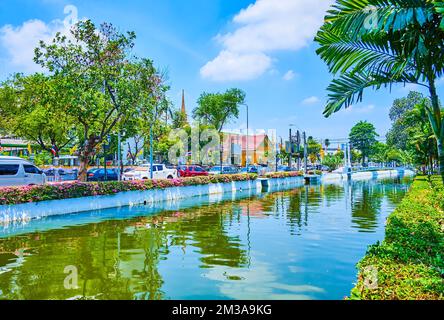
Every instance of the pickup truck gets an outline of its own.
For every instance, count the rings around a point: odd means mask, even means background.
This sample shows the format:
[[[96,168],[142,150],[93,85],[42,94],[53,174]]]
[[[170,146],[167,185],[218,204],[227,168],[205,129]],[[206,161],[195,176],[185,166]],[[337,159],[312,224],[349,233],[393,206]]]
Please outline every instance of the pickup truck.
[[[138,167],[131,171],[124,173],[122,179],[123,181],[144,180],[151,179],[150,170],[150,164],[145,164]],[[153,164],[153,179],[157,180],[164,179],[176,179],[178,176],[176,169],[169,169],[163,164]]]

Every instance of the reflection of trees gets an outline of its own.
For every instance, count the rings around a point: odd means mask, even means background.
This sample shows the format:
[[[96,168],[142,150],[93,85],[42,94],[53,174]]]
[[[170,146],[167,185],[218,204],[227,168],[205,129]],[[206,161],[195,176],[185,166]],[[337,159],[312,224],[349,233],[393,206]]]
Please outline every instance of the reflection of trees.
[[[287,194],[289,201],[287,211],[286,209],[288,222],[290,229],[290,234],[294,235],[301,231],[303,224],[303,211],[302,213],[303,205],[301,204],[305,203],[303,196],[303,189],[299,188]],[[306,221],[307,217],[305,216],[304,220]]]
[[[220,204],[184,210],[183,212],[167,212],[158,216],[125,220],[110,221],[33,234],[5,239],[0,239],[1,252],[13,252],[18,248],[37,248],[33,255],[26,257],[22,266],[0,275],[0,288],[7,299],[66,299],[71,297],[109,299],[163,299],[165,294],[161,291],[164,281],[158,269],[160,261],[167,259],[171,246],[179,246],[185,253],[188,246],[198,250],[203,268],[218,265],[236,267],[245,266],[248,261],[247,253],[242,247],[239,235],[229,235],[226,229],[233,219],[238,219],[241,213],[240,207],[228,202]],[[64,268],[69,265],[76,266],[79,272],[79,290],[65,290],[64,285]]]
[[[366,182],[364,183],[360,182],[358,183],[352,183],[352,200],[351,204],[352,212],[352,223],[357,224],[360,232],[368,232],[374,230],[377,226],[377,218],[380,212],[383,198],[384,195],[379,186],[371,182]]]
[[[173,241],[180,240],[187,236],[193,238],[193,247],[199,248],[202,255],[201,260],[203,263],[203,267],[209,267],[213,265],[218,265],[234,267],[239,267],[246,264],[248,260],[245,252],[241,247],[241,242],[239,236],[231,236],[226,232],[225,227],[236,214],[233,203],[230,202],[221,204],[185,210],[183,213],[185,218],[174,223],[166,225],[166,229],[171,236]],[[188,212],[193,216],[189,218]]]
[[[326,202],[327,207],[330,207],[333,202],[340,201],[344,196],[344,187],[340,185],[334,184],[328,184],[321,186],[321,192]]]

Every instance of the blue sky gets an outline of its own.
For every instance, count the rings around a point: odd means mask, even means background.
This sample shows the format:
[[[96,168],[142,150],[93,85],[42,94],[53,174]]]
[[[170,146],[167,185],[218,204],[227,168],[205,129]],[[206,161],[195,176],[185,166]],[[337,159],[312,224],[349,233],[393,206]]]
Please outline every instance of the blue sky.
[[[325,89],[332,78],[323,62],[315,54],[316,45],[311,41],[331,0],[161,0],[96,1],[72,0],[17,0],[0,2],[0,78],[4,79],[12,72],[33,72],[39,70],[32,62],[32,53],[38,38],[50,39],[55,32],[64,30],[64,20],[75,12],[71,10],[63,11],[67,5],[75,6],[79,19],[88,18],[97,23],[111,22],[122,31],[136,31],[137,37],[135,55],[152,58],[158,67],[167,70],[171,87],[170,96],[176,106],[180,107],[181,89],[186,91],[187,106],[189,114],[195,106],[198,96],[204,91],[223,91],[233,86],[245,90],[250,108],[250,128],[261,129],[274,129],[285,139],[288,135],[289,123],[315,137],[325,139],[345,138],[354,124],[360,120],[368,120],[374,124],[382,137],[390,127],[388,111],[394,99],[407,95],[409,90],[414,88],[394,87],[391,91],[383,89],[376,93],[368,91],[362,103],[325,119],[322,115],[327,93]],[[233,121],[227,128],[246,128],[246,114],[244,109],[238,121]]]

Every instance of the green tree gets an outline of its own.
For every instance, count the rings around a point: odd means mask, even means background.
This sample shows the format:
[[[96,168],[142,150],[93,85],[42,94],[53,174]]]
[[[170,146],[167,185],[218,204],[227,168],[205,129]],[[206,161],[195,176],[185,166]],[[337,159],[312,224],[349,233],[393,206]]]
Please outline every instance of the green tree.
[[[438,158],[436,144],[436,140],[433,133],[425,106],[431,107],[431,103],[430,99],[425,97],[420,93],[412,92],[405,98],[397,99],[394,103],[390,113],[393,122],[392,127],[387,135],[387,143],[390,148],[398,149],[400,161],[407,164],[415,164],[425,166],[433,167],[433,161]],[[394,114],[397,116],[392,116]]]
[[[2,83],[0,87],[0,126],[8,133],[25,139],[32,143],[37,145],[42,149],[57,157],[59,156],[59,151],[75,141],[74,118],[64,111],[67,103],[63,98],[63,96],[58,93],[60,89],[60,83],[58,77],[49,77],[38,73],[32,75],[26,76],[19,74],[14,75],[12,78]],[[55,151],[53,154],[51,150]]]
[[[407,83],[420,85],[428,89],[432,103],[426,109],[436,140],[437,140],[441,175],[444,181],[444,127],[436,84],[437,79],[442,76],[444,68],[444,21],[443,17],[444,5],[442,1],[420,0],[364,0],[360,1],[350,0],[337,0],[325,18],[325,22],[316,36],[316,40],[321,47],[316,51],[328,65],[332,73],[339,76],[334,79],[328,88],[329,98],[324,114],[329,116],[344,107],[346,108],[363,99],[363,93],[366,88],[380,89],[398,83]]]
[[[365,159],[371,155],[371,151],[376,142],[377,135],[374,125],[366,121],[361,121],[355,125],[351,130],[349,137],[350,142],[353,148],[359,150],[362,155],[362,164],[365,165]]]
[[[318,159],[319,161],[320,154],[321,148],[322,150],[322,145],[312,137],[310,135],[307,140],[307,148],[308,156],[312,164],[313,163],[314,164]]]
[[[371,155],[370,159],[375,162],[382,163],[388,162],[387,161],[387,152],[389,148],[388,147],[386,144],[380,142],[376,142],[372,147]]]
[[[221,133],[224,127],[231,119],[239,117],[239,106],[245,103],[245,93],[239,89],[230,89],[223,93],[208,93],[204,92],[198,99],[198,107],[193,110],[193,118],[203,124],[211,126],[215,128],[221,136],[220,143],[220,164],[222,164],[223,150],[223,138]]]
[[[392,122],[393,122],[392,127],[386,136],[388,145],[401,149],[406,149],[410,137],[406,125],[411,125],[404,122],[405,114],[414,109],[416,105],[420,103],[426,98],[420,93],[412,91],[408,95],[408,96],[400,99],[396,99],[391,107],[389,115]]]
[[[158,101],[157,90],[161,83],[161,79],[155,71],[151,61],[145,59],[140,61],[132,62],[130,51],[134,45],[135,35],[132,31],[125,34],[119,32],[110,24],[105,23],[98,28],[89,20],[80,22],[72,28],[70,39],[58,33],[51,43],[47,44],[42,41],[35,52],[35,61],[63,82],[62,90],[58,92],[67,96],[69,103],[64,111],[76,120],[79,139],[78,147],[80,162],[79,176],[81,180],[86,180],[87,166],[107,137],[112,134],[131,118],[146,113],[142,108],[152,107]]]

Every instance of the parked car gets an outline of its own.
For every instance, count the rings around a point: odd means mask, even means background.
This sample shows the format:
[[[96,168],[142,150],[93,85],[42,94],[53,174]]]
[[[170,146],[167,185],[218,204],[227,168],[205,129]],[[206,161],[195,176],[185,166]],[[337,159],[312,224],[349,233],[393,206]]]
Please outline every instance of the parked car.
[[[17,157],[12,157],[0,156],[0,186],[12,186],[35,185],[42,185],[46,183],[46,176],[44,172],[38,168],[33,164],[21,158]]]
[[[87,177],[87,181],[91,182],[106,181],[118,181],[118,170],[116,169],[106,169],[106,176],[105,173],[105,169],[92,169],[88,171]]]
[[[249,166],[247,169],[246,167],[241,169],[241,173],[259,174],[257,173],[259,173],[259,169],[257,167],[253,166]]]
[[[210,169],[208,173],[211,175],[226,174],[235,174],[239,173],[238,169],[236,167],[230,166],[222,166],[222,168],[221,170],[221,166],[215,166]]]
[[[188,177],[203,176],[207,176],[210,174],[202,168],[202,167],[194,165],[190,165],[192,166],[179,166],[178,169],[178,176],[181,177]]]
[[[288,166],[286,166],[280,165],[279,167],[278,165],[278,170],[276,171],[281,172],[291,172],[292,170],[292,168]]]
[[[122,179],[123,181],[142,180],[146,180],[151,178],[151,174],[150,171],[151,167],[149,164],[145,164],[139,167],[138,167],[133,171],[128,172],[124,173]],[[153,179],[159,180],[160,179],[175,179],[178,177],[178,173],[176,169],[169,169],[163,164],[153,164]]]

